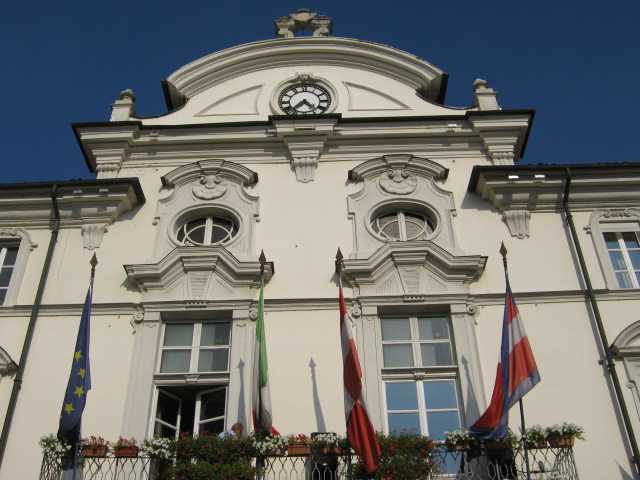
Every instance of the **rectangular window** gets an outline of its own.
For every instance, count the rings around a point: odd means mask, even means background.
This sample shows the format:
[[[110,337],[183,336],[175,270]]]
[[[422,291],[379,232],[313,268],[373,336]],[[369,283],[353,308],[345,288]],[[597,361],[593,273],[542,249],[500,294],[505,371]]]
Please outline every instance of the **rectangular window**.
[[[193,323],[166,323],[164,329],[164,335],[159,369],[160,373],[193,373],[224,372],[228,371],[229,353],[231,341],[231,322],[195,322]]]
[[[19,247],[19,241],[12,240],[8,241],[0,241],[0,306],[4,303],[8,290],[12,274],[14,270]]]
[[[383,363],[385,368],[438,367],[454,366],[448,316],[413,316],[401,318],[385,318],[381,319],[382,333]]]
[[[640,241],[639,232],[624,231],[618,232],[607,232],[603,233],[605,242],[613,270],[619,287],[622,288],[640,288]]]

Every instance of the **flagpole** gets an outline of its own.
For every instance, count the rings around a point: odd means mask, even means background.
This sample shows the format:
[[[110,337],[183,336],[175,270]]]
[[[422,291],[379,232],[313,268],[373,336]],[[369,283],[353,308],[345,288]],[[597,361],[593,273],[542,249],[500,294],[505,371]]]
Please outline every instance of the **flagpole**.
[[[527,443],[524,437],[526,430],[524,410],[522,398],[519,399],[520,421],[521,419],[522,446],[525,459],[526,475],[527,480],[531,480],[530,473],[530,467],[528,455],[528,450]],[[507,249],[502,241],[501,246],[499,251],[502,257],[503,261],[503,266],[505,274],[505,278],[508,285],[508,276],[507,253]]]
[[[82,416],[79,422],[77,433],[78,431],[78,436],[75,443],[74,448],[73,467],[72,480],[76,480],[78,463],[79,457],[78,453],[80,449],[80,442],[82,437],[81,433],[82,425]],[[95,275],[95,269],[98,263],[98,260],[95,251],[89,262],[91,266],[90,281],[91,300],[92,300],[94,283]]]
[[[258,407],[256,413],[256,423],[259,429],[262,430],[262,393],[261,388],[258,388]],[[262,293],[264,287],[264,277],[265,271],[266,257],[262,249],[259,257],[260,267],[260,288]]]

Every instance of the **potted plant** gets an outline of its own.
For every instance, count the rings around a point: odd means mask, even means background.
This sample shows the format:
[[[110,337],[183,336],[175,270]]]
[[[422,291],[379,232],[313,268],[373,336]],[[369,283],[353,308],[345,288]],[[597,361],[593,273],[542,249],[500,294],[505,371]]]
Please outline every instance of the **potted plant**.
[[[58,462],[71,451],[71,446],[67,442],[60,440],[53,434],[49,434],[40,438],[39,444],[42,449],[43,455],[44,458]]]
[[[527,448],[532,449],[539,449],[546,448],[547,444],[547,434],[546,429],[539,425],[535,425],[530,427],[525,430],[522,436],[522,440],[526,443]]]
[[[513,433],[509,428],[506,434],[501,438],[493,439],[485,441],[484,444],[487,449],[496,450],[506,450],[513,449],[517,445],[518,441],[517,435]]]
[[[270,435],[255,435],[253,438],[253,446],[257,455],[264,456],[278,456],[285,455],[287,451],[287,442],[283,437]]]
[[[288,456],[306,456],[310,455],[310,440],[306,435],[302,434],[295,435],[290,435],[288,438]]]
[[[475,437],[467,430],[456,430],[449,432],[445,432],[445,445],[449,451],[462,451],[469,450],[473,446],[476,441]]]
[[[86,457],[105,457],[107,453],[108,446],[106,441],[101,437],[91,436],[81,440],[81,447],[80,452],[81,456]]]
[[[558,448],[564,448],[573,447],[576,438],[579,439],[584,439],[584,429],[581,427],[575,424],[565,422],[560,425],[554,425],[546,429],[547,439],[551,447]]]
[[[119,457],[137,457],[139,453],[139,448],[135,439],[135,438],[128,439],[123,437],[119,437],[117,442],[111,444],[111,446],[114,456]]]
[[[140,453],[146,457],[164,460],[170,460],[174,457],[175,442],[168,438],[153,438],[144,440],[140,449]]]
[[[404,434],[386,436],[382,434],[378,434],[378,441],[380,445],[382,457],[391,457],[397,455],[407,458],[407,457],[426,459],[434,448],[434,443],[431,438],[420,435]]]
[[[330,432],[314,432],[311,436],[311,449],[313,453],[320,454],[341,454],[342,448],[344,442],[336,433]]]

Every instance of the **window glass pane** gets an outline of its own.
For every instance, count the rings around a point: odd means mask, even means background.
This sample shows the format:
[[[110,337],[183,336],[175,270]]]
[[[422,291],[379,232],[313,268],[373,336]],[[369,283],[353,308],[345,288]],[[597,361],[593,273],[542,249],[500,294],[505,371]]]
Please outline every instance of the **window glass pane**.
[[[390,413],[388,415],[389,431],[391,435],[410,434],[421,434],[418,413]]]
[[[201,435],[205,434],[206,435],[218,435],[224,431],[224,419],[217,420],[204,423],[200,423],[199,428],[199,434]]]
[[[446,436],[445,432],[449,432],[460,428],[459,415],[457,411],[448,411],[446,412],[427,412],[427,418],[428,428],[430,437],[436,440],[443,440]]]
[[[164,346],[192,346],[193,324],[166,324],[165,331]]]
[[[390,319],[382,319],[382,337],[383,341],[404,340],[411,340],[410,323],[409,319]]]
[[[631,279],[628,273],[626,272],[619,272],[615,274],[620,288],[632,288],[633,286]]]
[[[225,415],[226,389],[222,389],[201,395],[201,401],[200,420],[204,420],[217,417],[222,417]]]
[[[636,250],[637,251],[630,251],[628,252],[634,269],[638,270],[639,268],[640,270],[640,251]]]
[[[609,253],[614,270],[626,270],[626,265],[625,265],[623,256],[621,251],[609,251]]]
[[[423,383],[426,405],[427,410],[428,409],[457,408],[456,391],[454,380],[440,380],[436,381],[426,381]]]
[[[426,223],[425,219],[421,216],[416,215],[408,213],[405,213],[405,227],[407,235],[407,240],[411,240],[416,239],[420,237],[425,238]]]
[[[416,384],[413,382],[390,382],[385,384],[386,386],[386,390],[387,410],[414,410],[418,409],[417,393]]]
[[[422,366],[440,366],[453,365],[450,343],[431,343],[429,344],[421,344]]]
[[[383,349],[384,367],[410,367],[414,365],[413,360],[412,349],[410,344],[394,344],[390,345],[383,345]]]
[[[165,350],[162,354],[161,366],[160,371],[164,373],[189,372],[189,369],[191,350]]]
[[[235,228],[234,224],[230,221],[220,218],[212,218],[212,228],[211,243],[217,243],[222,242],[228,240],[232,238],[234,234]]]
[[[12,266],[8,268],[1,268],[0,271],[0,287],[8,287],[13,270]]]
[[[4,301],[6,296],[7,290],[7,289],[0,288],[0,303],[1,305]]]
[[[603,234],[608,250],[609,249],[618,249],[620,248],[617,236],[615,233],[611,232],[607,232]]]
[[[15,265],[15,261],[17,256],[18,249],[18,245],[5,245],[4,248],[6,248],[6,252],[5,257],[3,264],[3,265],[7,266],[11,266]],[[3,247],[1,246],[0,246],[1,249]]]
[[[400,234],[399,225],[397,219],[397,213],[390,214],[381,216],[374,220],[374,230],[380,234],[381,236],[390,240],[400,240]]]
[[[171,438],[171,439],[175,438],[176,434],[176,430],[175,429],[162,424],[158,422],[155,422],[154,437]]]
[[[419,318],[418,321],[420,339],[425,340],[434,340],[449,339],[448,318]]]
[[[202,326],[202,331],[200,343],[201,346],[208,346],[229,345],[229,340],[231,329],[231,323],[204,323]]]
[[[634,272],[636,273],[636,277],[639,284],[640,284],[640,271],[636,271],[638,272]],[[2,299],[1,290],[0,293],[0,303],[2,303]]]
[[[640,248],[640,244],[637,237],[636,233],[632,232],[623,232],[622,235],[624,241],[627,248]]]
[[[228,349],[216,349],[214,350],[201,350],[199,354],[198,367],[198,372],[221,371],[226,371],[228,367]]]
[[[156,418],[161,420],[174,426],[177,426],[177,420],[180,407],[180,402],[177,400],[165,394],[159,390],[158,394]]]

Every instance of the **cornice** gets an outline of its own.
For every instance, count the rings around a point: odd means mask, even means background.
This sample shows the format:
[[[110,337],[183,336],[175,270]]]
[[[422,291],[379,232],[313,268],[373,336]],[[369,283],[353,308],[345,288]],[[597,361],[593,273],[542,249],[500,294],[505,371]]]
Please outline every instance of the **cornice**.
[[[256,261],[246,262],[240,261],[224,247],[218,246],[199,247],[195,246],[177,247],[157,263],[149,264],[132,264],[124,266],[127,278],[143,292],[164,290],[176,280],[191,272],[214,272],[225,280],[231,287],[255,287],[259,285],[261,272],[260,263]],[[266,262],[264,281],[268,282],[274,271],[273,262]]]
[[[204,160],[181,166],[161,177],[163,186],[168,187],[173,187],[189,183],[202,177],[215,176],[220,176],[241,184],[248,187],[256,184],[258,180],[258,174],[246,167],[238,163],[220,159],[211,159],[209,160]]]
[[[62,227],[72,227],[96,223],[107,225],[113,223],[121,215],[144,203],[145,199],[142,193],[138,179],[124,178],[115,180],[102,180],[92,181],[31,184],[4,186],[0,185],[0,223],[7,227],[27,226],[31,227],[48,226],[52,217],[52,203],[51,196],[52,186],[56,184],[56,195]]]
[[[484,269],[488,257],[477,255],[467,255],[455,256],[433,242],[426,239],[426,241],[394,242],[388,242],[375,251],[368,259],[344,259],[344,273],[347,278],[359,284],[370,283],[375,283],[391,263],[396,266],[403,265],[425,266],[440,278],[446,281],[462,283],[470,283],[479,277]]]
[[[523,168],[504,167],[500,168],[475,167],[469,185],[469,191],[477,194],[500,210],[558,211],[562,205],[565,182],[564,168],[548,167],[542,165]],[[572,169],[571,195],[569,205],[576,211],[600,208],[614,208],[635,207],[640,204],[640,166],[623,168],[608,168],[605,164],[588,168]]]

